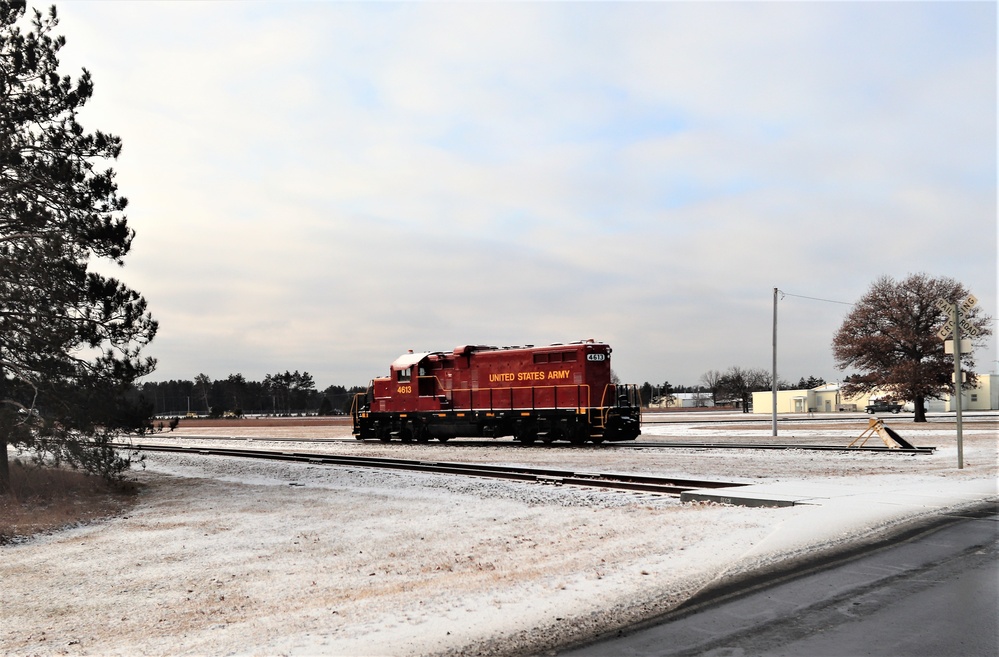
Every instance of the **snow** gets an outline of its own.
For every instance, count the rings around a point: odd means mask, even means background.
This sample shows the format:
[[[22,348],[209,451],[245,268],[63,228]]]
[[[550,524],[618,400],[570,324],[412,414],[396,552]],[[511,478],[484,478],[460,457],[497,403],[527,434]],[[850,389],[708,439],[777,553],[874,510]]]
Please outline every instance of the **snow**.
[[[920,519],[996,499],[997,445],[995,418],[964,426],[965,469],[957,470],[953,423],[937,422],[918,427],[893,420],[892,426],[915,445],[939,447],[934,454],[637,448],[523,449],[437,445],[390,446],[355,442],[288,442],[289,437],[349,438],[347,428],[224,428],[212,444],[439,460],[541,465],[589,471],[637,472],[752,483],[746,490],[796,499],[797,505],[784,508],[754,508],[708,503],[683,503],[672,497],[452,476],[185,455],[150,454],[137,477],[146,487],[129,515],[0,548],[0,575],[4,582],[0,643],[6,652],[20,654],[435,655],[537,653],[667,611],[709,585],[891,534]],[[860,419],[855,423],[794,424],[774,440],[758,421],[720,425],[646,424],[642,441],[847,443],[867,425]],[[152,441],[199,445],[213,431],[188,429],[153,436]]]

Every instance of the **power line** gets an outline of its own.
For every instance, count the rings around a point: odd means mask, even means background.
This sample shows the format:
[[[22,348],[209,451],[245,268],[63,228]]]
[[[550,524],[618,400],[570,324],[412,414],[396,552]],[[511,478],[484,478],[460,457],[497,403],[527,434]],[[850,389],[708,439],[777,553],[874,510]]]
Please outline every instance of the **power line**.
[[[782,300],[784,296],[786,296],[819,301],[838,304],[843,305],[853,306],[855,304],[833,300],[819,298],[794,294],[790,293],[780,290],[781,298]]]

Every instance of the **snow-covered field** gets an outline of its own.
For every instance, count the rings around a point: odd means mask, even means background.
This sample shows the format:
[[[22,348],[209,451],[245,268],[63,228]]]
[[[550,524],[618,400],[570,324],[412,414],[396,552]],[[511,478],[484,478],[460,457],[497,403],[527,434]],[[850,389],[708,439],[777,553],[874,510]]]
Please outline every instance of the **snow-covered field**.
[[[890,534],[923,517],[997,498],[997,439],[995,417],[964,425],[965,468],[958,471],[953,422],[936,421],[923,425],[889,419],[887,423],[916,445],[939,447],[933,455],[637,448],[519,449],[441,445],[391,446],[351,442],[299,443],[269,441],[265,438],[349,438],[349,427],[186,429],[154,436],[151,441],[196,445],[209,434],[230,438],[213,444],[443,460],[552,465],[582,471],[638,472],[755,483],[777,491],[814,491],[814,498],[790,508],[745,508],[706,503],[683,504],[671,497],[433,475],[197,456],[151,455],[137,477],[145,486],[138,505],[126,516],[0,548],[0,652],[12,654],[176,655],[180,654],[423,655],[537,653],[667,611],[711,584]],[[756,424],[648,424],[641,441],[712,442],[793,442],[844,445],[866,428],[866,418],[850,424],[817,421],[782,428],[778,439],[756,417]]]

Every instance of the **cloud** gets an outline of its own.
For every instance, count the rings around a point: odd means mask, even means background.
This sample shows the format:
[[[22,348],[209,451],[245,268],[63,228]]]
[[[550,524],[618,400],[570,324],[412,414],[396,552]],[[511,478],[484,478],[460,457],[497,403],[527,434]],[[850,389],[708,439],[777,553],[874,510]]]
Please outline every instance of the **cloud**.
[[[320,385],[364,383],[406,349],[447,350],[460,343],[521,344],[604,338],[615,347],[615,369],[625,380],[694,384],[706,369],[769,367],[773,287],[851,303],[879,276],[922,271],[963,281],[996,315],[996,7],[971,3],[627,3],[561,4],[167,3],[71,3],[62,8],[66,67],[91,69],[97,88],[83,125],[121,134],[126,148],[116,167],[138,238],[121,276],[146,295],[162,329],[150,350],[161,362],[153,378],[223,377],[238,371],[251,378],[286,369],[310,371]],[[843,317],[842,305],[782,300],[781,376],[835,378],[829,344]],[[996,361],[994,339],[979,363]]]

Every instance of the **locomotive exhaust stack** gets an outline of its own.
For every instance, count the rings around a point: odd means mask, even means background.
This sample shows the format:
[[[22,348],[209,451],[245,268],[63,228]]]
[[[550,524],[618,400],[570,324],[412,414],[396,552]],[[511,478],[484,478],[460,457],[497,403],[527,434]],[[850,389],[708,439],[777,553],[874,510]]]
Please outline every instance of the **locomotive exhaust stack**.
[[[636,386],[611,382],[610,345],[589,340],[569,344],[501,348],[478,345],[462,345],[449,352],[407,352],[392,362],[388,376],[374,379],[368,390],[355,398],[352,410],[353,432],[357,438],[427,442],[433,438],[443,441],[458,437],[495,437],[512,436],[523,443],[563,441],[575,443],[634,440],[640,433],[640,403]]]

